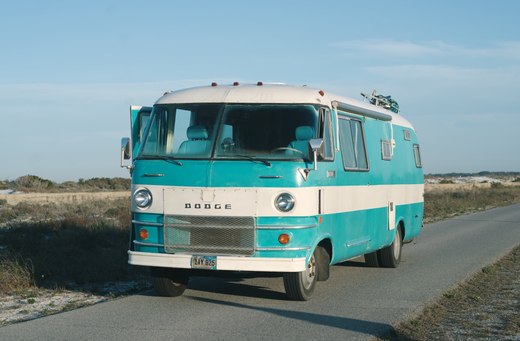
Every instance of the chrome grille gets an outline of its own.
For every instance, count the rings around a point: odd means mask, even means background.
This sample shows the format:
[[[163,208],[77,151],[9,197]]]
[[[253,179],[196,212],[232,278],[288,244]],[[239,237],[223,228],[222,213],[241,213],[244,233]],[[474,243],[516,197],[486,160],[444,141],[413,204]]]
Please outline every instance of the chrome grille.
[[[164,220],[165,224],[164,233],[165,251],[168,253],[190,253],[213,254],[240,255],[250,255],[254,253],[255,239],[255,221],[253,217],[218,217],[196,216],[173,216],[167,215]]]

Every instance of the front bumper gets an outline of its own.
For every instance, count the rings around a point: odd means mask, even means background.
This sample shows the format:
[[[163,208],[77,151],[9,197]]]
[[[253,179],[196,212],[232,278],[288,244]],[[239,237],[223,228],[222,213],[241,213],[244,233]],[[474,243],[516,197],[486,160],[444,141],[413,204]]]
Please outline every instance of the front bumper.
[[[300,272],[306,270],[306,261],[305,257],[297,258],[280,258],[229,256],[216,256],[217,260],[216,270],[235,271],[275,272]],[[187,254],[166,254],[128,251],[129,259],[128,263],[132,265],[158,267],[191,269],[191,255]]]

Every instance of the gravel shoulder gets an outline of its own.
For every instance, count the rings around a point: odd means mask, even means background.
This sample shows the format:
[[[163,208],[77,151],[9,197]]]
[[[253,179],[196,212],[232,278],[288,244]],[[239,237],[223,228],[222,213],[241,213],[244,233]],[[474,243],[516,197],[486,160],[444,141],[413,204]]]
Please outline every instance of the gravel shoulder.
[[[520,340],[520,246],[517,246],[513,251],[492,265],[485,267],[479,272],[458,286],[446,292],[436,301],[428,305],[417,315],[399,325],[392,331],[378,340],[390,340],[394,341],[421,340]]]

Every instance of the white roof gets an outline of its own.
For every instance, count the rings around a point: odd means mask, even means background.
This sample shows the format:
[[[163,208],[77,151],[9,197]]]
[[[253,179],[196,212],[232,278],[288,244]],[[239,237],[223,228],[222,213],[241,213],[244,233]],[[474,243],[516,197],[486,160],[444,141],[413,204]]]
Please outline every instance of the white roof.
[[[410,123],[400,115],[394,113],[381,107],[373,105],[369,103],[333,94],[310,87],[279,84],[272,84],[252,85],[249,84],[245,85],[226,85],[206,86],[184,89],[167,93],[157,100],[156,104],[195,103],[251,103],[288,104],[317,104],[332,107],[332,101],[339,101],[362,109],[364,108],[373,111],[392,116],[392,123],[395,124],[408,127],[413,129]]]

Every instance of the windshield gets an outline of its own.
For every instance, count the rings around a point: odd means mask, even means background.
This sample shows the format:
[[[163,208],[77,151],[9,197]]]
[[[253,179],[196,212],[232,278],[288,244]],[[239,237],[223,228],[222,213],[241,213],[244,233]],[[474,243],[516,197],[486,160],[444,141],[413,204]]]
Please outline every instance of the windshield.
[[[319,109],[311,105],[279,104],[274,105],[258,104],[174,104],[170,105],[158,105],[154,107],[150,124],[138,158],[155,158],[196,159],[220,158],[231,159],[283,159],[308,158],[308,141],[316,136]]]

